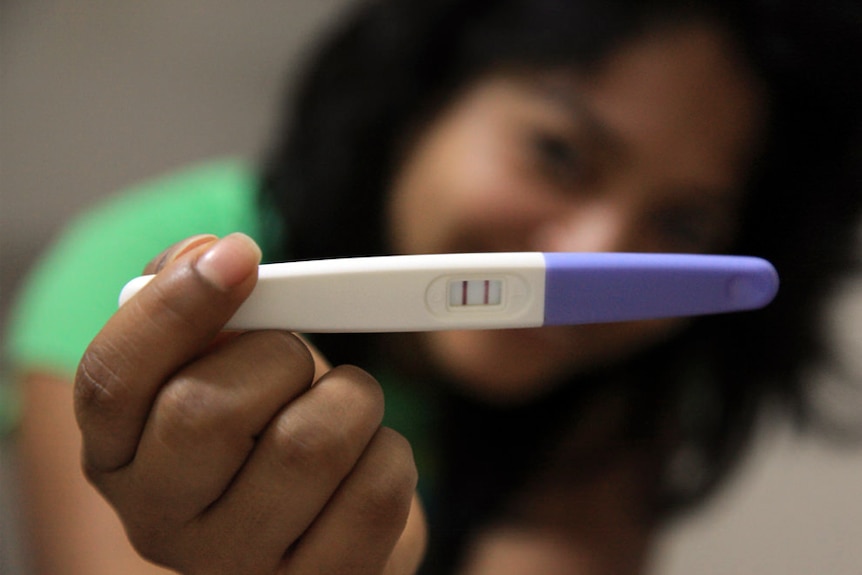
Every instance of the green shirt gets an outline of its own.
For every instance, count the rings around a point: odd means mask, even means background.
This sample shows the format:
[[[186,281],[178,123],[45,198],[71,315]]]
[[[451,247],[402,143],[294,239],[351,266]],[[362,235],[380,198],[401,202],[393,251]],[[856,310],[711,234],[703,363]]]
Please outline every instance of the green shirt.
[[[117,308],[117,297],[124,283],[141,273],[145,265],[167,247],[189,236],[202,233],[222,235],[241,230],[266,246],[265,238],[261,238],[255,195],[255,179],[241,162],[223,161],[200,166],[139,185],[113,197],[73,222],[37,265],[26,282],[13,309],[6,340],[6,353],[15,370],[34,368],[71,376],[87,345]]]

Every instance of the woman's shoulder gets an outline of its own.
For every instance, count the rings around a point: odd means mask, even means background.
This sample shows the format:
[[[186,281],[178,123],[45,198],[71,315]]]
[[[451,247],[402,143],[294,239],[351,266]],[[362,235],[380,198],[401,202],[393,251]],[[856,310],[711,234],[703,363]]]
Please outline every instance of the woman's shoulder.
[[[235,160],[220,160],[187,168],[137,184],[106,199],[71,221],[29,274],[15,303],[6,335],[6,352],[13,365],[19,368],[38,366],[65,374],[73,370],[86,345],[116,308],[118,291],[132,277],[139,274],[148,261],[168,246],[188,236],[203,233],[223,235],[240,230],[260,240],[261,230],[254,173],[245,163]]]
[[[131,244],[144,245],[148,240],[157,241],[174,233],[184,233],[190,230],[213,233],[234,231],[238,225],[245,231],[256,232],[258,215],[256,209],[256,179],[251,169],[241,160],[228,159],[209,162],[185,168],[133,185],[110,197],[74,220],[63,235],[62,241],[68,241],[80,235],[95,236],[106,233],[118,239],[125,237]],[[146,233],[136,236],[124,233],[130,226]]]

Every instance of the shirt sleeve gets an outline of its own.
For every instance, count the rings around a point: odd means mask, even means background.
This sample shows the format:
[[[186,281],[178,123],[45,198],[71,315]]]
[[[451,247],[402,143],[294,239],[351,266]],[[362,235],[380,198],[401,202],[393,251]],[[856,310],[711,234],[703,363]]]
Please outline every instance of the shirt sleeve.
[[[260,242],[254,177],[239,161],[221,161],[197,167],[143,184],[114,197],[73,221],[30,273],[13,307],[6,335],[6,355],[15,371],[35,370],[71,376],[88,344],[115,310],[120,289],[130,279],[140,274],[147,262],[173,243],[198,233],[211,233],[222,236],[235,231],[245,232]]]

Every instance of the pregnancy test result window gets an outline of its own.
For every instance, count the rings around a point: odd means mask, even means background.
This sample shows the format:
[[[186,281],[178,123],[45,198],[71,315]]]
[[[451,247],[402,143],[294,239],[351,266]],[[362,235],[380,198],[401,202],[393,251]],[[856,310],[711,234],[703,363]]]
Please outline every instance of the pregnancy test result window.
[[[502,304],[502,280],[496,280],[487,279],[483,280],[463,280],[450,282],[449,289],[449,298],[448,302],[450,307],[477,306],[494,306]]]

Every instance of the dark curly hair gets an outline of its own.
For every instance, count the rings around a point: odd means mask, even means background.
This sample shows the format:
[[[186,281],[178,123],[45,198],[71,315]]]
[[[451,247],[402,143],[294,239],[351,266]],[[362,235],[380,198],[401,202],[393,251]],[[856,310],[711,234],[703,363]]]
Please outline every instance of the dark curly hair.
[[[803,420],[809,420],[804,368],[824,355],[820,319],[834,282],[857,265],[852,248],[860,207],[860,133],[862,9],[857,2],[825,2],[694,0],[623,1],[619,0],[382,0],[359,5],[326,37],[297,92],[261,175],[261,200],[287,232],[279,257],[296,259],[387,254],[384,208],[391,179],[406,141],[480,74],[505,66],[596,66],[614,48],[656,26],[705,20],[729,32],[766,87],[770,118],[765,149],[752,170],[739,233],[731,252],[768,257],[782,276],[782,289],[774,304],[762,312],[701,318],[676,339],[595,376],[595,385],[562,386],[554,397],[514,409],[487,408],[458,397],[446,397],[450,435],[441,439],[452,482],[444,476],[440,533],[456,534],[440,547],[451,554],[468,528],[492,516],[496,506],[523,477],[539,444],[546,443],[583,400],[616,382],[631,398],[626,438],[661,438],[672,421],[675,449],[696,455],[683,478],[668,472],[656,518],[703,498],[724,477],[744,446],[763,401],[777,399]],[[319,343],[334,360],[361,364],[375,344],[372,336],[323,336]],[[489,452],[477,463],[470,447],[506,434],[517,416],[520,431],[507,439],[505,454]]]

